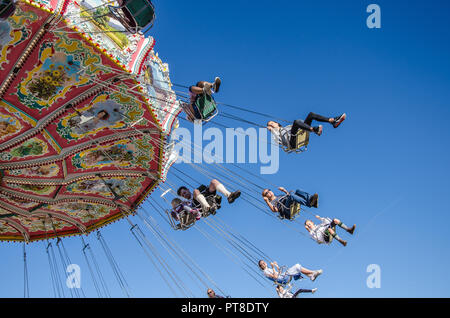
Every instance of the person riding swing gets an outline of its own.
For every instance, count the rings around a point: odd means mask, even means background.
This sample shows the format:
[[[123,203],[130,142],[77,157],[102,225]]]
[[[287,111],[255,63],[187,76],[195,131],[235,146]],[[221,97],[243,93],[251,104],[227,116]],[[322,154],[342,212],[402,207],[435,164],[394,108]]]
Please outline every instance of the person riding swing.
[[[302,266],[298,263],[291,267],[287,269],[280,268],[275,261],[270,263],[271,267],[270,269],[264,260],[258,260],[258,266],[263,272],[264,276],[278,285],[284,286],[290,283],[291,279],[297,280],[302,278],[302,274],[308,276],[311,281],[315,281],[317,277],[323,273],[323,269],[315,270],[310,270]]]
[[[283,288],[283,286],[279,285],[276,286],[276,291],[279,297],[282,298],[297,298],[298,295],[302,293],[310,293],[314,294],[318,289],[317,288],[311,289],[299,289],[294,293],[291,292],[292,286],[286,287],[288,288]]]
[[[201,185],[191,193],[189,189],[185,186],[181,186],[177,191],[177,195],[181,196],[187,200],[192,200],[195,206],[200,206],[203,214],[208,213],[215,214],[217,207],[221,202],[217,202],[221,197],[217,195],[217,191],[223,194],[227,199],[230,204],[240,197],[241,193],[239,190],[232,192],[228,191],[222,183],[215,179],[212,179],[209,186]],[[207,198],[214,198],[213,203],[208,202]]]
[[[265,202],[272,212],[279,213],[279,217],[283,219],[293,220],[300,211],[302,205],[304,206],[318,208],[318,194],[310,195],[309,193],[299,190],[289,192],[289,191],[282,187],[277,188],[285,194],[276,196],[272,191],[268,189],[264,189],[262,193],[263,198]]]
[[[305,226],[306,230],[310,233],[311,237],[319,244],[331,244],[333,237],[344,246],[346,246],[347,242],[338,236],[336,232],[336,225],[344,229],[349,233],[353,235],[356,225],[354,225],[350,228],[338,219],[323,218],[318,215],[315,216],[323,223],[316,225],[310,220],[305,220]]]
[[[213,92],[218,94],[220,87],[221,83],[221,79],[218,77],[216,77],[213,83],[208,82],[204,81],[200,81],[195,85],[189,87],[190,104],[184,104],[183,108],[187,116],[187,119],[192,122],[198,120],[207,122],[217,115],[217,108],[214,100],[212,96]]]
[[[269,121],[266,127],[272,134],[275,140],[288,152],[299,150],[302,146],[306,147],[309,141],[309,133],[312,132],[320,136],[323,130],[323,126],[321,125],[313,127],[311,126],[313,121],[325,122],[330,124],[336,129],[346,118],[346,114],[344,113],[336,117],[330,118],[310,112],[304,121],[300,119],[294,121],[292,125],[282,126],[277,122],[273,121]],[[302,138],[298,138],[304,131],[307,134]]]

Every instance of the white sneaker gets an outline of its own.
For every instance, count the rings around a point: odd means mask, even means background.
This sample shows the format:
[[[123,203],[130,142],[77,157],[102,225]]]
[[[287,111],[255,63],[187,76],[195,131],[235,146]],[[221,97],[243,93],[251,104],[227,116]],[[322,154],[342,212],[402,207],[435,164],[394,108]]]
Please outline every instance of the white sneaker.
[[[323,273],[323,270],[321,269],[316,271],[315,271],[310,275],[309,276],[311,280],[311,281],[315,281],[317,277]]]
[[[314,294],[318,289],[319,288],[316,288],[312,289],[311,293]]]

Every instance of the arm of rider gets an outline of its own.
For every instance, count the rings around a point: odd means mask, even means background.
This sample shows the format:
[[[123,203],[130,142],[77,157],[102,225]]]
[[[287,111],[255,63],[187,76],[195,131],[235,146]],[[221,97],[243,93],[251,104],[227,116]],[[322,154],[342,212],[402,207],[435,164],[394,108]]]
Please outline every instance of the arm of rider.
[[[276,268],[276,271],[279,271],[279,267],[276,261],[275,261],[271,263],[273,269],[275,270]]]
[[[187,212],[189,213],[193,213],[194,209],[193,209],[187,205],[185,205],[187,204],[183,205],[183,209]]]
[[[287,194],[289,194],[289,192],[283,187],[279,187],[278,189],[283,192]]]
[[[278,209],[274,206],[273,206],[267,197],[265,197],[264,200],[268,206],[271,210],[273,212],[278,212]]]
[[[323,220],[321,219],[323,218],[318,215],[315,216],[315,217],[320,220]]]
[[[278,264],[276,262],[272,262],[271,265],[273,270],[273,274],[271,276],[272,278],[277,279],[279,274],[279,271],[277,270],[278,268]],[[277,267],[277,269],[274,268]]]

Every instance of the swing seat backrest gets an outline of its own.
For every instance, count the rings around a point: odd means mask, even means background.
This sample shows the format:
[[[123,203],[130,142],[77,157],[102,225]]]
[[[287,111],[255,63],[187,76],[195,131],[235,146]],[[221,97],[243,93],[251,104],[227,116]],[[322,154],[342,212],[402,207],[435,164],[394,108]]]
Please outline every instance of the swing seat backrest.
[[[124,5],[128,10],[133,17],[137,24],[140,28],[144,28],[153,22],[155,18],[155,11],[152,3],[148,0],[127,0]]]
[[[185,213],[187,212],[180,214],[180,228],[181,230],[185,230],[189,228],[195,224],[196,220],[195,216],[191,213]]]
[[[302,147],[306,147],[309,143],[309,138],[310,132],[304,131],[305,130],[301,130],[297,133],[296,138],[296,149],[298,149]]]
[[[295,219],[295,217],[299,214],[301,210],[301,205],[297,202],[295,202],[290,205],[290,218],[291,220]]]
[[[297,152],[302,152],[306,150],[309,143],[310,132],[302,130],[299,130],[296,135],[296,147],[294,148],[288,147],[284,147],[284,150],[289,153],[294,152],[299,153]]]
[[[136,33],[145,28],[148,28],[142,32],[144,33],[150,29],[155,19],[155,11],[153,5],[150,0],[119,0],[119,7],[115,7],[109,6],[112,12],[124,25],[127,30],[131,33]],[[118,12],[120,10],[122,14]]]
[[[202,94],[197,96],[197,98],[194,104],[194,107],[196,107],[198,111],[202,118],[201,119],[206,122],[210,120],[218,114],[217,106],[213,97],[207,94]]]

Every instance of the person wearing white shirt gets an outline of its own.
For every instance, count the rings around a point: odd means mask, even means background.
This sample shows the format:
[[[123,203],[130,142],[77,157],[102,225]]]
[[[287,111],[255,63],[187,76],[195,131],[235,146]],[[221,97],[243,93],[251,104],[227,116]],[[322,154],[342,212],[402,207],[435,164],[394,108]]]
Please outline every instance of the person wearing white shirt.
[[[282,270],[278,265],[277,262],[270,262],[271,268],[268,267],[266,262],[260,259],[258,263],[259,268],[263,271],[264,276],[278,284],[284,285],[290,282],[291,279],[297,280],[301,278],[303,274],[309,277],[313,282],[320,275],[322,274],[323,270],[310,270],[302,266],[298,263],[291,267],[286,270]]]
[[[356,227],[356,225],[354,225],[350,228],[338,219],[323,218],[316,214],[316,218],[322,222],[317,225],[310,220],[305,221],[305,228],[309,233],[313,240],[314,240],[319,244],[331,244],[333,238],[339,241],[343,246],[347,246],[347,242],[338,236],[336,232],[336,225],[342,228],[348,232],[348,233],[353,234]]]

